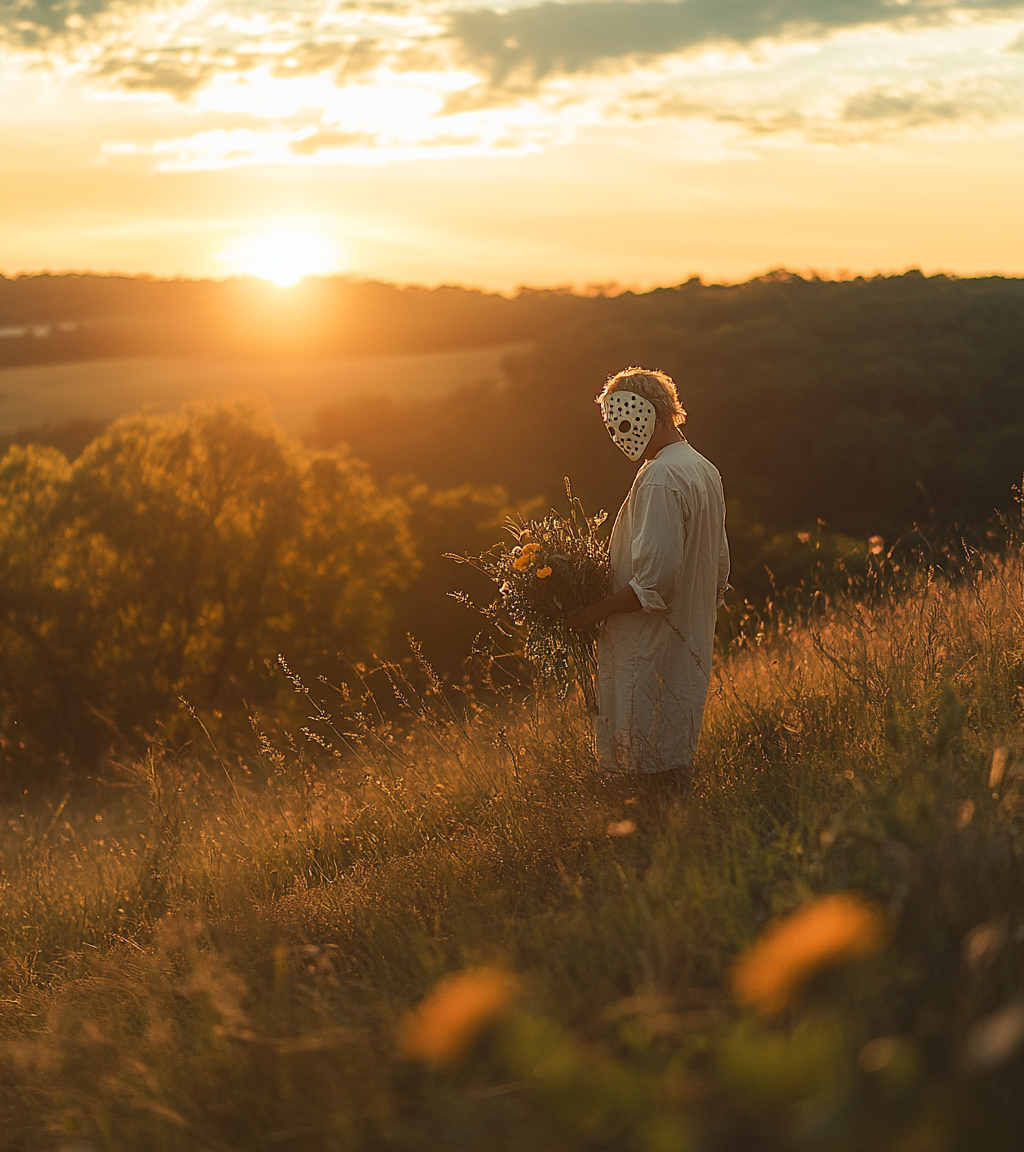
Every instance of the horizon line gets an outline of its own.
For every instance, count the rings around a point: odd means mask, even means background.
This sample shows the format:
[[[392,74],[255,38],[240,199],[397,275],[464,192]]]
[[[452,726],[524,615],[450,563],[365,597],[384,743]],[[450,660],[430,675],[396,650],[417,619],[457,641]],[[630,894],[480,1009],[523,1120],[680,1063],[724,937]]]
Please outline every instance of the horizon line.
[[[793,269],[780,265],[742,279],[706,280],[702,274],[693,272],[676,281],[643,285],[612,280],[604,282],[565,282],[542,285],[521,283],[508,290],[442,280],[433,282],[389,280],[362,273],[340,272],[313,274],[301,277],[290,285],[280,285],[268,278],[249,273],[241,273],[220,277],[178,274],[163,276],[152,273],[68,269],[61,271],[46,269],[36,271],[0,272],[0,281],[15,283],[23,279],[62,278],[83,278],[130,280],[163,284],[227,284],[248,282],[286,294],[306,284],[328,281],[347,281],[355,285],[377,284],[402,290],[413,289],[432,291],[451,289],[514,298],[520,294],[545,292],[594,297],[614,297],[628,294],[641,295],[662,289],[678,288],[690,284],[706,288],[731,288],[753,283],[787,279],[827,283],[851,283],[860,280],[893,279],[916,274],[925,279],[942,278],[958,280],[1004,279],[1011,280],[1024,279],[1024,271],[979,271],[964,273],[941,268],[925,272],[918,264],[899,269],[855,272],[849,269],[825,270],[815,268]]]

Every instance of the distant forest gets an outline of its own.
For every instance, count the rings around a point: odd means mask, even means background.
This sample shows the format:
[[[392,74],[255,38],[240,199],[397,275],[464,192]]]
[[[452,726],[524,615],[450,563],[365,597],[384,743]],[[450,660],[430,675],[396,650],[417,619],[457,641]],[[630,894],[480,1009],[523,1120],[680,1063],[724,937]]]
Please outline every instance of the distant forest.
[[[720,468],[728,495],[738,594],[763,597],[772,583],[797,584],[822,560],[863,557],[869,535],[891,542],[921,524],[940,536],[967,526],[977,535],[996,509],[1011,510],[1024,465],[1024,280],[1000,277],[962,279],[918,273],[830,282],[779,271],[736,286],[704,285],[698,280],[645,293],[582,295],[565,290],[522,290],[512,298],[454,287],[428,289],[333,278],[309,280],[287,291],[249,279],[218,283],[69,275],[0,279],[0,365],[128,356],[312,357],[434,351],[517,341],[531,341],[531,351],[507,360],[505,382],[463,389],[449,399],[400,404],[389,398],[387,379],[370,378],[359,401],[321,412],[307,439],[315,451],[346,446],[386,490],[407,494],[485,491],[489,525],[505,491],[510,506],[536,498],[559,500],[565,475],[588,507],[618,508],[634,469],[609,443],[592,401],[606,375],[631,364],[660,368],[674,375],[689,416],[686,435]],[[92,431],[83,426],[19,435],[79,450]],[[470,546],[468,539],[423,540],[428,569],[436,553]],[[433,575],[438,595],[460,579],[447,563]]]
[[[585,503],[616,508],[634,472],[629,463],[611,448],[592,401],[606,375],[628,365],[662,368],[674,377],[689,415],[686,434],[719,468],[738,514],[774,533],[810,528],[821,518],[835,531],[861,538],[877,534],[889,540],[918,522],[944,528],[987,521],[994,508],[1008,509],[1024,468],[1024,280],[1003,278],[963,279],[918,274],[832,282],[777,272],[734,287],[705,286],[696,281],[647,293],[547,301],[557,321],[537,333],[532,352],[508,361],[506,385],[463,390],[451,403],[387,408],[386,381],[369,385],[361,408],[322,413],[312,439],[318,448],[344,442],[382,478],[409,472],[435,486],[502,483],[515,497],[556,496],[567,474]]]

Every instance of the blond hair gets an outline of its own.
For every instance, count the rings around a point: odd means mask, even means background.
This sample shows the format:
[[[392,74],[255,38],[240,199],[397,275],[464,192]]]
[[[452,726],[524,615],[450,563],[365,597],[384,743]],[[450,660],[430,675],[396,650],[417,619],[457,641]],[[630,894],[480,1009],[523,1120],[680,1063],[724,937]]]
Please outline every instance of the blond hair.
[[[609,377],[596,400],[599,404],[610,394],[617,391],[629,391],[647,399],[655,409],[659,423],[676,426],[684,424],[687,415],[678,398],[676,386],[672,378],[662,371],[629,367]]]

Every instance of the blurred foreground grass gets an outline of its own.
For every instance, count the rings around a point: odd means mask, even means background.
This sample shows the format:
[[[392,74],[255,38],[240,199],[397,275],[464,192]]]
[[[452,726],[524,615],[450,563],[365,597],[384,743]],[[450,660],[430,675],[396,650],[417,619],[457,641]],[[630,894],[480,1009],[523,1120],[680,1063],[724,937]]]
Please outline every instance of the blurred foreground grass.
[[[394,682],[408,712],[403,727],[370,718],[370,699],[335,697],[336,719],[312,708],[323,744],[253,735],[251,756],[231,763],[158,752],[116,771],[117,785],[87,798],[7,810],[2,862],[1,1146],[13,1149],[338,1149],[680,1152],[691,1150],[888,1149],[898,1152],[1017,1149],[1024,1124],[1024,572],[1016,562],[989,563],[954,588],[929,579],[879,605],[836,604],[825,618],[732,650],[716,670],[694,796],[664,796],[654,783],[598,776],[583,719],[573,701],[450,707],[433,687]]]

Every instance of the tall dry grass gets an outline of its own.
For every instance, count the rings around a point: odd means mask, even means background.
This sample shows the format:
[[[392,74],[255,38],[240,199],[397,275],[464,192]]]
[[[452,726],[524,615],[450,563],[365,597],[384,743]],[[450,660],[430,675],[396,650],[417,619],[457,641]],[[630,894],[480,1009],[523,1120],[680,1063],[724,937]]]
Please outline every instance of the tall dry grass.
[[[247,756],[159,752],[119,769],[96,795],[8,810],[2,860],[2,1146],[16,1149],[638,1149],[1016,1149],[1024,1119],[1024,796],[1024,570],[1017,561],[985,564],[954,586],[929,578],[874,605],[841,602],[813,620],[735,647],[716,668],[694,794],[681,799],[649,782],[598,776],[584,719],[573,701],[446,699],[439,684],[391,673],[403,718],[374,713],[370,694],[309,691],[311,739],[254,733]],[[741,957],[759,978],[732,984]],[[771,1002],[742,989],[773,987]]]

